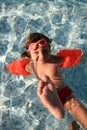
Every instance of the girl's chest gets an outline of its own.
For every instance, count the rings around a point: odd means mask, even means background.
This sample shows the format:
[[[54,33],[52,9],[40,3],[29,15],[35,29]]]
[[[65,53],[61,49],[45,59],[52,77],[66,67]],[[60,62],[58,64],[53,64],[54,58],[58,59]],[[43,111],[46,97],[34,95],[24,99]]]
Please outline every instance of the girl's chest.
[[[51,77],[55,76],[58,71],[58,68],[56,64],[45,64],[43,65],[37,65],[36,70],[37,74],[39,78],[43,75],[47,75],[47,76]]]

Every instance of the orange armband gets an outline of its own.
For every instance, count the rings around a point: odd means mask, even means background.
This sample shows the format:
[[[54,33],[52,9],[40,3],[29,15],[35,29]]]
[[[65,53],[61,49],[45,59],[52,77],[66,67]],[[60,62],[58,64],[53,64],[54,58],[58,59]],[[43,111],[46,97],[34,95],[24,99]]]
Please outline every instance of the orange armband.
[[[6,66],[6,69],[13,74],[18,75],[29,76],[30,74],[30,72],[27,72],[25,68],[26,67],[26,63],[27,64],[31,61],[27,58],[23,59],[14,61]]]
[[[57,54],[58,56],[62,57],[63,61],[62,66],[61,64],[61,68],[67,68],[72,67],[78,65],[81,59],[83,52],[81,49],[70,49],[72,50],[66,49],[62,49],[64,50],[60,50]]]

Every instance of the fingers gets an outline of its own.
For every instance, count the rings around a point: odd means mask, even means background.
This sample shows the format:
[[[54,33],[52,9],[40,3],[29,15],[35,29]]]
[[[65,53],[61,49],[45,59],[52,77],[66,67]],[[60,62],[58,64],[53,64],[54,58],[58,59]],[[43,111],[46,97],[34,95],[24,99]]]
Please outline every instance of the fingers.
[[[44,74],[41,78],[41,80],[39,82],[37,90],[37,95],[39,96],[43,95],[41,94],[44,93],[48,92],[49,89],[51,91],[54,87],[54,86],[51,81],[49,77],[45,75]]]
[[[48,80],[50,80],[48,76],[44,75],[41,77],[41,79],[38,84],[37,93],[38,96],[42,96],[41,95],[45,90],[45,89],[48,85],[49,84]]]
[[[46,75],[44,75],[41,77],[41,81],[42,80],[45,82],[50,82],[50,78]]]
[[[42,94],[44,86],[44,82],[41,80],[40,80],[38,85],[37,92],[38,96],[40,96]]]

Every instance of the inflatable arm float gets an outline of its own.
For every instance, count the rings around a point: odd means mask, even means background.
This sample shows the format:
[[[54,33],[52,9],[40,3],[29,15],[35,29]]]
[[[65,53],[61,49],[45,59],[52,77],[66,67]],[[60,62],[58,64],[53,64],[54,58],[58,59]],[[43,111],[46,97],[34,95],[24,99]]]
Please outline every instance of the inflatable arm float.
[[[66,68],[73,67],[79,64],[80,61],[83,53],[84,52],[80,49],[70,49],[72,50],[68,49],[63,49],[65,50],[61,50],[56,54],[61,57],[62,57],[63,61],[61,67],[62,68]]]
[[[27,58],[20,60],[16,60],[6,66],[6,68],[9,72],[10,70],[10,73],[17,75],[29,76],[30,74],[30,72],[27,72],[25,68],[26,67],[26,63],[27,64],[31,61]]]

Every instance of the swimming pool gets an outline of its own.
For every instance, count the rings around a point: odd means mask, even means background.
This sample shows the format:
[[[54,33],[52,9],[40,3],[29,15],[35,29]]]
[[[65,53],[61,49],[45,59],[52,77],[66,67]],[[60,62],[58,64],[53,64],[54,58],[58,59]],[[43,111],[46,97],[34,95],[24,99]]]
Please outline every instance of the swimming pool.
[[[56,54],[59,49],[70,48],[81,48],[84,54],[87,53],[87,0],[83,0],[83,2],[74,0],[47,0],[49,1],[43,0],[18,0],[20,1],[15,0],[9,1],[11,0],[0,0],[0,70],[1,68],[0,75],[0,130],[68,130],[68,122],[74,119],[66,112],[66,117],[62,120],[56,120],[41,104],[39,99],[36,94],[37,86],[38,81],[33,76],[27,77],[10,75],[3,67],[15,59],[19,59],[20,55],[23,51],[24,42],[29,34],[33,32],[41,32],[53,39],[52,44],[53,48],[55,46],[53,53]],[[87,107],[87,69],[87,59],[86,59],[76,67],[63,70],[63,76],[66,83],[74,90],[75,94],[83,103]],[[80,129],[83,130],[82,126]]]

